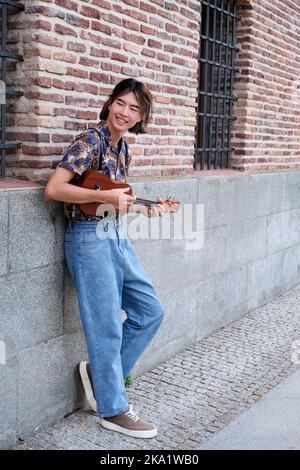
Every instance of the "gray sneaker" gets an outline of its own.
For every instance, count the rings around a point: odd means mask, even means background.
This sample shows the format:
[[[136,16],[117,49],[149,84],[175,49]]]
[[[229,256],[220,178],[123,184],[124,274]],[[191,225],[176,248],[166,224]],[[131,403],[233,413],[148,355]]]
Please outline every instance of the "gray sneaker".
[[[151,438],[157,436],[157,429],[155,425],[151,423],[144,421],[140,419],[136,412],[134,412],[130,404],[128,411],[116,416],[111,417],[107,417],[101,418],[101,425],[105,428],[110,430],[117,431],[126,435],[137,438]]]
[[[97,405],[94,393],[92,377],[90,366],[88,362],[81,362],[79,366],[79,371],[82,382],[87,400],[92,410],[96,413],[97,413]]]

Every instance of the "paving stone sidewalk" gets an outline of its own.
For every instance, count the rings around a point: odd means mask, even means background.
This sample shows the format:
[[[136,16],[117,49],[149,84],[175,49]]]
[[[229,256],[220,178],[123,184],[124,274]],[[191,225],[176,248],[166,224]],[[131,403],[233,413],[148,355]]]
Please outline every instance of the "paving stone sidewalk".
[[[128,389],[129,399],[141,416],[157,423],[159,431],[156,438],[147,440],[130,438],[101,428],[97,416],[86,411],[77,411],[52,426],[48,426],[27,441],[18,443],[14,449],[82,449],[113,450],[150,449],[159,450],[195,450],[215,433],[231,422],[243,412],[257,402],[269,391],[299,367],[297,355],[293,347],[294,342],[300,339],[300,284],[278,297],[218,331],[143,375],[139,376],[135,384]]]

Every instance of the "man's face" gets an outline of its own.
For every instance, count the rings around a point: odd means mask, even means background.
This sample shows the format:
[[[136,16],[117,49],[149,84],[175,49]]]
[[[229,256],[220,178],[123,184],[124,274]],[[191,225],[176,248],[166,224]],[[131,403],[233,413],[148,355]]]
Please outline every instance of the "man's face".
[[[111,125],[114,129],[120,132],[125,132],[132,127],[142,119],[140,110],[140,106],[133,92],[128,92],[118,97],[108,108],[109,110],[109,115],[107,120]]]

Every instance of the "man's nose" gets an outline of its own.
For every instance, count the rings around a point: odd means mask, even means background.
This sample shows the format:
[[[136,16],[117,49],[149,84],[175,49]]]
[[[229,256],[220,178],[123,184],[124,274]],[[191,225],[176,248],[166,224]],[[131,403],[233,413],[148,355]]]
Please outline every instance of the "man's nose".
[[[127,117],[129,110],[130,109],[126,106],[122,108],[121,113],[122,115],[126,115]]]

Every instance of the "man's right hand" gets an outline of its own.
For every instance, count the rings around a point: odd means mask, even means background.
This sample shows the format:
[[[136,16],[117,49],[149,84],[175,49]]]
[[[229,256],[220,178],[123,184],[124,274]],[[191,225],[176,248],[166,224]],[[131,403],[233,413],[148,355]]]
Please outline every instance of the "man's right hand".
[[[133,205],[136,200],[136,196],[132,195],[127,195],[126,192],[128,192],[130,188],[118,188],[114,189],[101,191],[102,195],[103,196],[106,192],[105,196],[106,202],[107,204],[111,204],[121,213],[127,212],[132,205]]]

